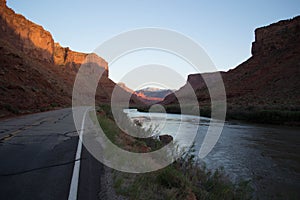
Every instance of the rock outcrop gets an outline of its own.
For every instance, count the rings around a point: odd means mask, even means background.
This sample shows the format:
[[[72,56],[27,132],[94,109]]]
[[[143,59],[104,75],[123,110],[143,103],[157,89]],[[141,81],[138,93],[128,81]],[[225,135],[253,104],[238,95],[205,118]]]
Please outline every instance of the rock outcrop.
[[[228,109],[228,113],[233,111],[237,111],[268,110],[295,111],[300,110],[300,19],[300,15],[292,19],[282,21],[255,30],[255,40],[252,46],[252,56],[247,60],[235,68],[226,72],[220,72],[223,80],[226,91]],[[197,96],[200,106],[205,107],[210,107],[210,97],[205,83],[203,77],[209,80],[210,84],[214,82],[215,73],[208,73],[204,74],[193,74],[188,76],[187,83],[191,84]],[[187,98],[191,95],[187,93],[187,84],[173,94],[166,97],[162,103],[166,105],[173,104],[178,104],[176,96],[183,96]]]
[[[26,19],[24,16],[17,14],[11,9],[6,6],[6,0],[1,0],[0,17],[0,24],[1,30],[0,35],[2,38],[6,38],[9,42],[22,51],[23,53],[32,58],[61,66],[64,66],[75,71],[76,72],[84,61],[89,54],[89,61],[95,62],[97,64],[101,67],[105,68],[106,72],[105,75],[108,76],[108,66],[106,62],[95,54],[91,54],[76,52],[71,50],[67,47],[61,47],[59,43],[55,43],[52,36],[50,32],[45,30],[42,26],[36,24]]]
[[[2,7],[6,6],[6,0],[0,0],[0,6]]]
[[[97,64],[99,66],[104,68],[106,72],[104,76],[108,77],[108,64],[106,61],[95,54],[94,53],[90,54],[72,51],[70,48],[66,47],[61,47],[59,43],[55,43],[54,48],[54,62],[56,65],[63,66],[67,68],[76,72],[77,72],[80,66],[85,62],[89,62]],[[87,58],[88,55],[88,60]]]
[[[159,138],[160,141],[165,145],[173,141],[173,137],[170,135],[160,135]]]
[[[255,40],[252,45],[252,56],[267,56],[278,51],[283,51],[292,49],[297,48],[297,41],[299,41],[300,35],[300,16],[290,20],[283,20],[265,27],[262,27],[255,30]]]
[[[1,0],[0,15],[0,23],[1,31],[0,35],[3,39],[4,36],[10,43],[14,44],[17,48],[21,50],[27,55],[34,58],[53,63],[54,41],[51,34],[47,31],[43,29],[43,27],[36,24],[26,19],[24,16],[17,14],[11,9],[6,6],[6,0]]]

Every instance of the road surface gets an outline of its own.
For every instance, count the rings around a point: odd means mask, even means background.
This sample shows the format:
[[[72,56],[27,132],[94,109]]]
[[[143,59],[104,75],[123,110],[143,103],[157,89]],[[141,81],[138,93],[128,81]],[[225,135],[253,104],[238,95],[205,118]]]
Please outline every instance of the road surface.
[[[59,110],[29,115],[0,121],[0,200],[33,199],[68,199],[70,191],[70,187],[73,174],[74,163],[79,161],[75,161],[75,156],[77,149],[79,138],[73,122],[72,111],[70,108]],[[80,167],[78,183],[77,199],[92,199],[107,199],[101,187],[101,178],[103,178],[103,165],[91,156],[83,145],[80,159]]]

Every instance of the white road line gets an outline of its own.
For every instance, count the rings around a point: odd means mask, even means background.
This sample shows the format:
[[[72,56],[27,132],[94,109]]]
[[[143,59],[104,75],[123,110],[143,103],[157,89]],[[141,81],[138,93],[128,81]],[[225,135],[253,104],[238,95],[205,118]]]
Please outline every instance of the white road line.
[[[80,160],[82,148],[82,136],[83,134],[85,121],[87,112],[90,110],[88,109],[84,112],[83,121],[81,127],[81,131],[80,129],[78,144],[75,158],[75,162],[73,172],[70,188],[68,200],[77,200],[78,186],[79,179],[80,165]]]

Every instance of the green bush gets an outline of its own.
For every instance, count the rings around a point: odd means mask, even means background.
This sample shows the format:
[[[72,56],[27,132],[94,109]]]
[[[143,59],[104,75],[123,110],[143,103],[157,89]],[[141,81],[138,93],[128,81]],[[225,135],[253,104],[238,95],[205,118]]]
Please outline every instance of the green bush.
[[[188,186],[188,182],[185,178],[185,177],[182,173],[178,173],[178,171],[171,165],[159,171],[156,177],[157,181],[158,184],[162,186],[170,189],[174,187],[177,188],[183,188],[187,186]]]
[[[59,106],[58,103],[51,103],[50,106],[54,108],[54,107],[58,107]]]
[[[109,119],[113,119],[113,114],[112,113],[110,104],[102,104],[98,106],[98,111],[101,111],[105,113],[106,117],[111,118]]]
[[[14,114],[19,114],[20,113],[19,109],[10,104],[5,104],[4,107],[6,110]]]

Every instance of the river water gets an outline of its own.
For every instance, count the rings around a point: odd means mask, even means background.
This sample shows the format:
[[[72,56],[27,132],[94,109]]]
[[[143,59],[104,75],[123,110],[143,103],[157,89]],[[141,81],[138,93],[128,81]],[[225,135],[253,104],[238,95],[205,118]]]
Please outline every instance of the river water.
[[[206,164],[207,168],[212,170],[223,168],[225,172],[232,181],[237,182],[241,180],[249,180],[254,191],[255,198],[264,199],[300,199],[300,127],[287,127],[279,126],[250,124],[239,122],[225,122],[221,135],[213,149],[203,160]],[[172,135],[180,146],[185,146],[189,144],[186,139],[196,131],[195,144],[196,150],[199,150],[210,123],[210,119],[196,116],[159,113],[145,113],[139,112],[134,109],[124,110],[132,120],[139,120],[145,128],[153,127],[159,134],[167,134]]]

